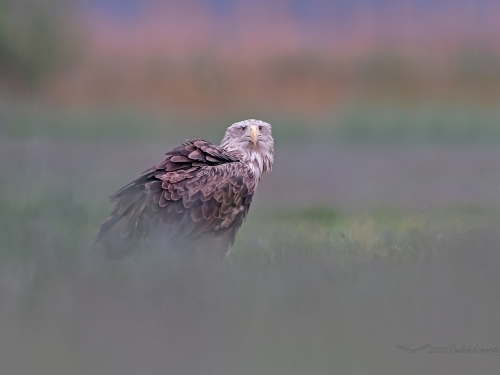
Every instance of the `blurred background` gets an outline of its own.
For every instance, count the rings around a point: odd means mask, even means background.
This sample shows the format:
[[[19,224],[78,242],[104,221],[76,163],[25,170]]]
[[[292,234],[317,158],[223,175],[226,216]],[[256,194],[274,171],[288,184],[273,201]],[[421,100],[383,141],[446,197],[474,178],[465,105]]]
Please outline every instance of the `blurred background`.
[[[364,104],[378,107],[382,104],[414,107],[432,104],[437,107],[457,108],[464,105],[494,108],[499,95],[498,40],[500,31],[498,2],[488,0],[466,1],[385,0],[323,1],[280,0],[273,2],[226,0],[159,1],[149,0],[80,0],[16,1],[2,0],[1,69],[2,95],[6,100],[36,100],[58,108],[86,108],[133,107],[179,114],[197,119],[252,111],[298,115],[311,119],[332,115],[349,107]]]
[[[272,2],[259,0],[0,0],[0,359],[1,374],[118,374],[157,373],[189,374],[418,373],[439,370],[442,374],[495,373],[500,358],[494,355],[427,354],[428,349],[412,356],[394,346],[500,345],[499,267],[500,167],[500,2],[492,0],[277,0]],[[106,198],[187,138],[202,138],[218,144],[228,125],[251,117],[272,123],[276,149],[274,171],[261,182],[249,218],[239,233],[230,261],[223,264],[173,264],[158,254],[140,254],[112,264],[94,258],[89,249],[100,223],[112,209]]]

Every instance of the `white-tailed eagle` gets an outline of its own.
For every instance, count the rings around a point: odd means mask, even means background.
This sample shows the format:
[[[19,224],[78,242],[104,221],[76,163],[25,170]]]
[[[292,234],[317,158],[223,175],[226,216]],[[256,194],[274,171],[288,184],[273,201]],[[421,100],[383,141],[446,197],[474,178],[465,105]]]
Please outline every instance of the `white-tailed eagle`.
[[[251,119],[232,124],[227,130],[220,146],[199,139],[189,140],[181,146],[169,151],[165,160],[147,170],[138,178],[116,192],[110,199],[116,204],[108,219],[103,222],[95,242],[95,247],[105,249],[113,256],[119,256],[135,248],[152,242],[168,248],[185,252],[200,251],[218,254],[225,254],[233,244],[237,233],[248,213],[252,199],[258,184],[264,174],[272,170],[274,151],[274,142],[271,132],[271,125],[262,121]]]

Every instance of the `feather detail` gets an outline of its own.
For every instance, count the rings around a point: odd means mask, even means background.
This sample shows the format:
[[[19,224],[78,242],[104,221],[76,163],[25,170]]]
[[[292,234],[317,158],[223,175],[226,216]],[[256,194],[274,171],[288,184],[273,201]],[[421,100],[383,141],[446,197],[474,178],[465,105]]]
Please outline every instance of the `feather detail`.
[[[219,163],[220,161],[220,159],[218,159],[212,156],[208,155],[205,156],[205,157],[207,161],[214,163]]]
[[[178,163],[170,161],[167,165],[166,164],[165,170],[169,172],[172,171],[176,171],[187,167],[192,165],[189,163]]]
[[[164,169],[167,164],[169,163],[170,159],[171,158],[166,158],[165,160],[157,165],[156,166],[155,168],[158,170]]]
[[[167,206],[167,205],[172,202],[170,201],[166,198],[166,192],[162,194],[161,195],[160,199],[158,203],[161,208],[163,208]]]
[[[192,208],[190,213],[192,220],[196,223],[204,219],[201,207],[199,206],[197,207]]]
[[[211,203],[206,202],[201,206],[201,210],[203,218],[206,220],[210,219],[212,216],[213,209],[212,208],[210,204]]]
[[[156,181],[152,181],[145,184],[145,187],[152,193],[158,192],[162,190],[162,185],[161,181],[155,180]]]
[[[181,155],[175,155],[170,158],[171,163],[172,162],[177,163],[189,163],[192,161],[189,157]]]
[[[196,160],[205,161],[206,160],[204,155],[203,154],[200,150],[196,150],[192,152],[188,155],[188,157],[192,162],[192,160]]]

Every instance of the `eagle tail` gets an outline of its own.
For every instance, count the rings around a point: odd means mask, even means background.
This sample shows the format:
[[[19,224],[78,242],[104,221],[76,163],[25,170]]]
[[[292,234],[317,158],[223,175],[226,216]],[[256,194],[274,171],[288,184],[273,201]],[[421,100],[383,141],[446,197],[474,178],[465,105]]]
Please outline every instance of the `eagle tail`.
[[[135,230],[141,212],[144,207],[144,197],[141,195],[136,198],[134,203],[126,211],[120,210],[120,206],[117,207],[108,219],[103,222],[94,242],[93,248],[100,252],[104,252],[112,258],[118,258],[129,253],[134,249],[141,245],[139,237],[130,234]]]

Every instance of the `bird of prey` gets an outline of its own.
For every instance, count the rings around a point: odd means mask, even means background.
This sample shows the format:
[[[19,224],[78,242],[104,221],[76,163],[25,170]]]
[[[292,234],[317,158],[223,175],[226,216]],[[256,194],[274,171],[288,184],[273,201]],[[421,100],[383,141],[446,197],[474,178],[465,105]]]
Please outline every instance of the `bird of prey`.
[[[187,253],[194,251],[221,255],[227,253],[234,242],[238,231],[247,215],[257,186],[265,173],[271,171],[274,154],[274,142],[271,132],[271,125],[260,120],[250,119],[233,124],[227,128],[220,146],[198,139],[188,140],[182,145],[168,152],[165,160],[142,173],[137,179],[117,191],[110,199],[116,204],[109,217],[102,223],[94,245],[98,249],[102,248],[113,257],[118,257],[138,247],[153,243],[166,248]]]

